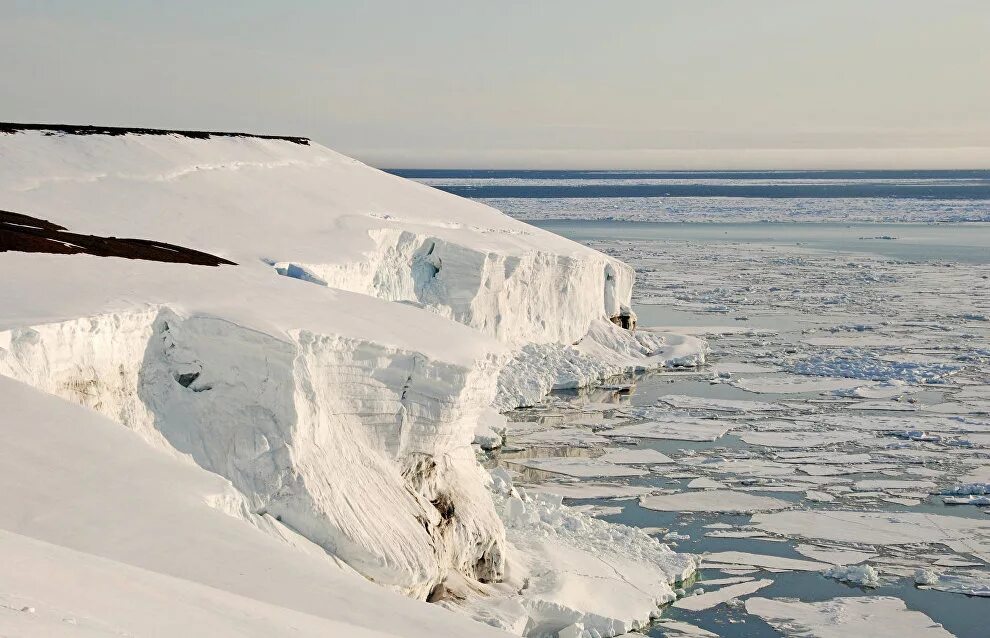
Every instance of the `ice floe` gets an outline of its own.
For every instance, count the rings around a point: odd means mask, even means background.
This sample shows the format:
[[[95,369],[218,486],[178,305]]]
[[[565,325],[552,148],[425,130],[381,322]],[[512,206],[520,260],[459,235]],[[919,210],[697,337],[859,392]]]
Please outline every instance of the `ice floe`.
[[[755,592],[772,584],[774,580],[768,579],[761,579],[726,586],[716,590],[697,595],[683,597],[672,603],[675,608],[697,611],[705,610]]]
[[[786,635],[803,636],[810,638],[847,638],[851,636],[870,636],[874,638],[954,638],[951,634],[923,613],[908,610],[904,602],[899,599],[890,597],[857,597],[837,598],[821,602],[804,602],[793,599],[770,599],[757,597],[748,599],[745,606],[748,613],[761,617],[772,626]]]
[[[700,491],[648,496],[641,497],[639,502],[641,507],[661,511],[684,512],[723,512],[748,513],[779,510],[792,506],[788,502],[779,499],[730,490],[706,490]]]

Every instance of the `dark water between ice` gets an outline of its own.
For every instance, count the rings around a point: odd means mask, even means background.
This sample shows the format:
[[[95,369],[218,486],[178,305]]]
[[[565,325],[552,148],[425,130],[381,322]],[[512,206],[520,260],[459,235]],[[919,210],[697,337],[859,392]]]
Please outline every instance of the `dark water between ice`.
[[[923,612],[959,638],[976,638],[986,636],[986,620],[990,607],[989,599],[916,588],[911,577],[885,578],[882,587],[870,589],[844,583],[815,572],[790,572],[749,574],[758,578],[771,578],[774,583],[752,595],[772,598],[789,597],[808,602],[822,601],[837,597],[868,596],[894,596],[904,601],[909,609]],[[677,540],[677,550],[697,554],[708,552],[734,551],[809,560],[794,549],[795,541],[773,541],[757,539],[705,537],[706,525],[724,523],[737,527],[747,525],[751,516],[742,514],[660,512],[644,508],[634,499],[567,499],[573,505],[622,506],[622,513],[601,517],[605,520],[637,527],[661,527],[689,536],[690,540]],[[728,638],[766,638],[782,636],[760,618],[746,613],[744,608],[723,605],[697,612],[670,607],[663,610],[663,618],[688,622]],[[755,395],[727,385],[711,385],[704,378],[674,377],[660,373],[639,378],[632,393],[623,400],[635,405],[653,405],[658,397],[667,394],[680,394],[710,398],[753,399]],[[730,433],[713,442],[639,439],[636,449],[651,448],[667,454],[682,454],[685,450],[710,451],[714,448],[759,451],[759,446],[751,446]],[[911,508],[888,504],[879,507],[886,511],[926,512],[978,518],[986,517],[978,508],[945,506],[936,495]],[[627,479],[627,483],[687,491],[688,479],[671,479],[657,474]],[[511,458],[537,456],[586,456],[591,452],[585,448],[536,448],[507,455]],[[686,589],[705,588],[705,581],[733,576],[718,570],[701,568],[696,581]],[[787,400],[792,402],[817,397],[816,393],[782,395],[760,394],[758,400],[769,401]],[[755,494],[801,503],[802,493],[754,491]],[[522,479],[537,482],[553,477],[549,472],[522,470]],[[833,509],[836,503],[819,504],[804,502],[803,507]],[[662,624],[657,624],[646,633],[650,636],[664,636]],[[867,474],[855,474],[844,477],[855,480],[870,478]]]

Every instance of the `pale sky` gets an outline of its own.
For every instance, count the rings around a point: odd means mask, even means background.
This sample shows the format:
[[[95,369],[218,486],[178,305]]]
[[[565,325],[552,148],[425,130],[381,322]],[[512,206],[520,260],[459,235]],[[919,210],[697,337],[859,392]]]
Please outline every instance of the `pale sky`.
[[[685,0],[373,1],[0,0],[0,120],[230,130],[302,135],[381,167],[674,168],[990,167],[990,0]]]

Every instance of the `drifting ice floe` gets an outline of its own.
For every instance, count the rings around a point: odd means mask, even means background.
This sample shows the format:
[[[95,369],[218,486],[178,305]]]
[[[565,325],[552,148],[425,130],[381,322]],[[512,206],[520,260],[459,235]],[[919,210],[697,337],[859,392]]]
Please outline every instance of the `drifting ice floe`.
[[[773,580],[763,579],[726,586],[714,591],[704,593],[699,595],[689,596],[679,599],[672,605],[676,608],[697,611],[708,609],[735,599],[739,597],[753,593],[772,584]]]
[[[876,545],[892,545],[922,543],[930,543],[946,545],[954,551],[970,553],[990,557],[990,520],[955,517],[934,514],[874,512],[835,510],[793,510],[754,515],[752,523],[755,527],[772,533],[816,539]]]
[[[707,554],[704,558],[704,563],[721,563],[775,569],[818,572],[827,569],[831,566],[825,563],[789,558],[735,551],[725,551]]]
[[[721,421],[680,418],[666,422],[652,422],[618,427],[608,431],[599,432],[602,436],[677,440],[692,441],[714,441],[733,428],[734,424]]]
[[[774,627],[787,635],[804,636],[811,638],[847,638],[851,636],[870,636],[876,638],[953,638],[951,634],[921,612],[907,610],[903,601],[889,597],[855,597],[851,598],[838,598],[822,602],[811,603],[788,599],[749,598],[746,602],[746,611],[761,617]]]
[[[774,498],[727,490],[712,490],[697,492],[687,492],[665,495],[644,496],[640,498],[640,505],[645,508],[662,511],[685,512],[724,512],[749,513],[784,509],[792,505],[786,501]]]

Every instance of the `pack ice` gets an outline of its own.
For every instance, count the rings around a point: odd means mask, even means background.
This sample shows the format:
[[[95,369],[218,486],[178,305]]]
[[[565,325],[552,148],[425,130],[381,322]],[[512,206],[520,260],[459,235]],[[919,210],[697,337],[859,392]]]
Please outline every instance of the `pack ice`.
[[[336,558],[365,578],[397,592],[425,600],[450,579],[492,584],[503,580],[512,548],[492,500],[489,476],[478,465],[471,445],[478,422],[491,423],[493,405],[505,408],[532,402],[554,387],[575,387],[632,369],[699,364],[706,346],[694,337],[631,330],[636,317],[628,310],[634,271],[611,257],[506,217],[494,209],[388,175],[304,139],[229,135],[138,134],[115,131],[28,130],[7,125],[0,134],[0,264],[0,374],[101,414],[136,433],[153,449],[230,481],[230,492],[207,500],[257,533]],[[86,561],[111,553],[114,537],[45,536],[45,516],[3,519],[4,551],[20,547],[41,565],[70,550],[89,571],[110,568]],[[18,429],[25,450],[46,450],[62,429],[91,427],[42,395],[11,390],[14,401],[38,404],[32,418],[56,427]],[[8,464],[1,472],[3,510],[17,510],[19,480],[47,481],[47,459],[19,478]],[[128,539],[134,554],[110,556],[125,568],[169,572],[132,558],[154,547],[156,531]],[[114,464],[131,450],[107,444],[73,463]],[[78,506],[78,526],[114,525],[104,511]],[[301,589],[310,577],[289,561],[272,569]],[[77,503],[72,490],[101,489],[66,481],[51,508]],[[198,518],[178,511],[167,525],[205,534]],[[426,631],[406,623],[388,630],[403,635],[467,635],[460,631]],[[234,263],[217,266],[183,263],[183,254],[203,254]],[[673,575],[659,574],[655,592],[643,596],[655,609]],[[503,626],[521,633],[554,624],[525,618]],[[124,463],[136,490],[146,479],[142,465]],[[233,569],[237,561],[212,563],[214,570]],[[626,610],[645,619],[654,609]],[[211,554],[196,557],[210,567]]]

